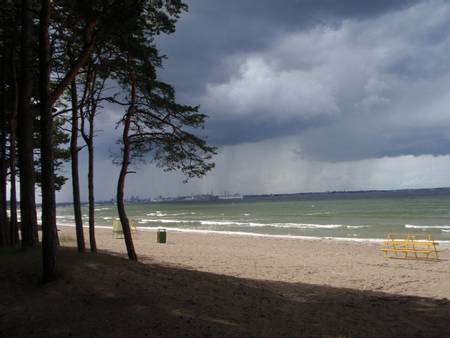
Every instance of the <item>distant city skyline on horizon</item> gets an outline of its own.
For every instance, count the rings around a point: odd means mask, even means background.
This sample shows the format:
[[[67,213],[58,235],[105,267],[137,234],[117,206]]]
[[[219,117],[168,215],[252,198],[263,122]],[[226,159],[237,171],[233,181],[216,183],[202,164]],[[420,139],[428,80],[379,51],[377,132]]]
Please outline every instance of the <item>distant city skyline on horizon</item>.
[[[412,194],[421,193],[431,193],[433,192],[450,193],[450,187],[432,187],[428,188],[383,189],[377,190],[352,190],[330,191],[316,191],[300,192],[282,193],[284,192],[277,193],[255,194],[235,193],[230,195],[240,196],[243,200],[244,198],[263,197],[267,197],[271,196],[276,197],[303,196],[349,194],[347,195],[362,193],[388,193],[386,194],[394,193],[411,192]],[[207,194],[174,195],[166,196],[155,196],[157,197],[132,195],[124,197],[126,202],[143,202],[168,201],[178,201],[184,198],[191,197],[203,197],[210,196],[217,197],[225,195],[211,193]],[[116,203],[115,197],[112,197],[101,200],[97,200],[96,204]],[[63,205],[72,204],[72,201],[61,201],[57,204]],[[81,204],[87,204],[88,200],[82,200]]]

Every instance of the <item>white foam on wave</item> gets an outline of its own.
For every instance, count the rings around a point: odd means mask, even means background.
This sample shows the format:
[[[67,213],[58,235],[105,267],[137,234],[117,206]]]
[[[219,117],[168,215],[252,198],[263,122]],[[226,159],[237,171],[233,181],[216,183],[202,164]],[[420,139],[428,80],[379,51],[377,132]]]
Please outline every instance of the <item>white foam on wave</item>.
[[[245,222],[226,220],[219,221],[217,220],[191,220],[169,219],[163,219],[159,218],[151,219],[147,219],[143,218],[138,222],[142,224],[147,223],[198,223],[205,226],[230,226],[253,227],[265,227],[284,228],[307,229],[335,229],[344,227],[358,229],[356,228],[371,227],[367,225],[353,226],[349,226],[338,224],[321,224],[299,223],[269,223],[249,222]]]
[[[183,220],[165,219],[142,219],[137,223],[141,223],[141,224],[150,222],[155,223],[189,223],[196,222],[198,221]]]
[[[100,208],[96,208],[93,210],[98,211],[110,210],[113,208],[107,207],[102,207]]]
[[[369,228],[372,226],[370,225],[347,225],[346,228],[349,229],[354,229]]]
[[[232,221],[204,221],[200,220],[199,223],[202,225],[247,225],[251,223],[238,222]]]
[[[164,228],[169,231],[179,232],[186,233],[195,233],[208,235],[208,234],[245,236],[254,237],[278,238],[282,239],[305,240],[331,240],[342,241],[363,242],[382,243],[385,239],[369,238],[355,238],[335,237],[323,236],[325,237],[313,236],[307,236],[285,235],[263,234],[249,232],[235,231],[225,231],[213,230],[195,229],[173,228],[155,227],[137,227],[138,230],[148,231],[152,231]]]
[[[74,224],[58,223],[57,226],[70,227],[75,227],[75,225]],[[102,229],[112,229],[112,226],[105,226],[99,225],[95,225],[95,228]],[[89,225],[83,225],[83,228],[89,228]]]
[[[296,223],[265,223],[247,222],[225,221],[200,221],[200,225],[235,225],[239,226],[262,227],[266,227],[287,228],[310,229],[330,229],[343,227],[343,225],[337,224],[318,224]]]
[[[163,213],[160,211],[155,211],[157,212],[147,213],[146,216],[150,216],[163,217],[168,215],[164,213]]]
[[[450,229],[450,227],[449,225],[435,226],[430,226],[426,225],[422,226],[423,225],[417,225],[405,224],[404,226],[405,228],[422,229],[438,229],[436,230],[443,229]]]
[[[319,240],[342,241],[356,242],[369,243],[382,243],[386,240],[383,238],[352,238],[342,237],[320,236],[309,236],[287,235],[262,234],[249,232],[237,231],[226,231],[214,230],[196,229],[174,228],[165,228],[160,226],[158,227],[137,227],[138,230],[149,231],[161,229],[165,229],[166,231],[170,231],[186,233],[195,233],[209,235],[207,234],[228,235],[247,236],[252,237],[256,237],[279,238],[283,239],[304,240]],[[436,240],[441,244],[450,247],[450,241],[446,240]]]

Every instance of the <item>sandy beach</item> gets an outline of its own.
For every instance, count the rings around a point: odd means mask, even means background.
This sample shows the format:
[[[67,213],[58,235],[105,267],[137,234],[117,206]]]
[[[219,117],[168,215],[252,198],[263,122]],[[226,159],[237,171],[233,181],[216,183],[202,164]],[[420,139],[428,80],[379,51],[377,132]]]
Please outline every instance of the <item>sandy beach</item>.
[[[305,240],[263,237],[169,232],[167,244],[157,244],[155,231],[139,231],[133,236],[140,262],[126,260],[123,239],[112,238],[111,229],[97,229],[97,242],[100,254],[76,253],[74,227],[60,227],[61,246],[57,254],[58,279],[45,285],[40,284],[41,269],[40,252],[36,250],[0,253],[0,336],[11,337],[279,337],[449,337],[450,301],[450,271],[448,248],[443,248],[440,262],[384,260],[379,244],[328,240]]]
[[[134,235],[134,242],[140,261],[144,263],[153,263],[236,277],[293,283],[304,283],[368,291],[377,291],[394,294],[436,298],[450,298],[450,252],[448,244],[441,245],[439,254],[442,261],[437,262],[393,259],[386,259],[380,250],[381,243],[332,240],[312,240],[268,237],[175,232],[169,230],[167,244],[157,244],[155,230],[138,230]],[[110,229],[97,229],[97,244],[99,249],[123,255],[126,253],[123,239],[113,237]],[[74,246],[74,229],[70,227],[60,227],[62,239],[70,239],[63,241],[63,245]]]

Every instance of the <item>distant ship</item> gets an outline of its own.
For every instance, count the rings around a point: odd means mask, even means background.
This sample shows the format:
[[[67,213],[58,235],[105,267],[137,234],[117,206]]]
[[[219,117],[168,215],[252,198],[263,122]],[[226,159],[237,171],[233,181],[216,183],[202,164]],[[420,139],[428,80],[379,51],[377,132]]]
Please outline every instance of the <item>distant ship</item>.
[[[237,193],[235,194],[226,194],[225,192],[225,194],[217,196],[219,200],[242,200],[243,198],[243,196],[242,195]]]

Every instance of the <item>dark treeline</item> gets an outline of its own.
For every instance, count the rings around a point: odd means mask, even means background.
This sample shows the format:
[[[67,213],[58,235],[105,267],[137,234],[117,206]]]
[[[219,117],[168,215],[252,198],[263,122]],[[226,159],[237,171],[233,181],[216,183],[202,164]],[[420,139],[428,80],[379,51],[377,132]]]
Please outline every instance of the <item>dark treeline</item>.
[[[159,52],[155,43],[155,35],[174,33],[177,19],[188,7],[179,0],[144,0],[128,1],[106,0],[73,1],[65,0],[1,0],[0,33],[0,235],[0,246],[25,249],[42,246],[43,280],[54,279],[57,264],[56,255],[58,242],[55,207],[55,191],[61,188],[67,179],[59,172],[64,161],[71,161],[71,175],[77,247],[81,253],[86,250],[80,202],[80,185],[78,155],[83,149],[88,155],[89,249],[96,253],[94,210],[95,202],[94,174],[96,118],[103,108],[104,102],[115,106],[124,113],[116,125],[122,130],[121,153],[118,162],[121,168],[117,183],[117,205],[129,258],[137,260],[124,203],[125,182],[132,163],[150,160],[165,170],[180,170],[189,177],[200,177],[212,168],[211,157],[215,152],[203,139],[193,134],[193,130],[203,127],[206,116],[199,112],[199,108],[176,103],[174,88],[158,79],[157,71],[162,65],[163,57]],[[42,195],[42,220],[38,219],[36,209],[36,191]]]

